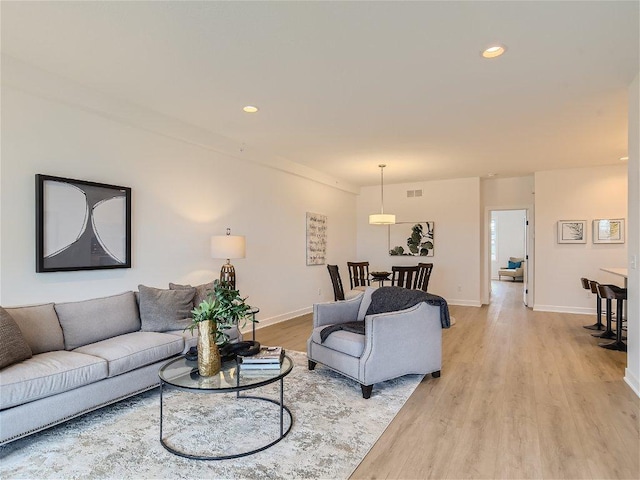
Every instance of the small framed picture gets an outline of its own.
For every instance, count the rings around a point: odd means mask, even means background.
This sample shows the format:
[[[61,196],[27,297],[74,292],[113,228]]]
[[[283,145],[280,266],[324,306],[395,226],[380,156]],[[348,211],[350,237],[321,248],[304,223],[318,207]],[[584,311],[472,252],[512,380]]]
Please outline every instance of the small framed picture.
[[[597,219],[593,221],[593,244],[612,243],[625,243],[624,219]]]
[[[557,226],[557,238],[558,243],[569,244],[573,244],[586,243],[586,236],[587,220],[559,220]]]

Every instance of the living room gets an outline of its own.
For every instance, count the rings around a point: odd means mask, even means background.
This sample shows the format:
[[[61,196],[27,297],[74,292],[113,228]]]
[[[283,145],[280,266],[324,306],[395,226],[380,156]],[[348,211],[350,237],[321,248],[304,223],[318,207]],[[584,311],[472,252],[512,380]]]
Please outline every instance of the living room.
[[[140,284],[166,289],[169,282],[198,285],[218,277],[223,260],[210,258],[209,239],[228,229],[247,238],[246,258],[234,260],[240,290],[259,310],[262,327],[310,313],[313,303],[333,300],[327,267],[305,265],[305,213],[320,213],[328,218],[327,262],[345,267],[347,261],[366,260],[381,270],[400,262],[389,255],[388,228],[368,224],[367,216],[380,208],[379,162],[385,160],[384,207],[402,222],[435,221],[435,267],[429,290],[447,299],[452,306],[478,309],[490,304],[489,210],[519,208],[531,211],[529,283],[533,311],[594,315],[595,300],[585,295],[578,280],[585,275],[611,284],[619,281],[600,271],[601,267],[626,267],[640,251],[638,85],[637,46],[629,48],[634,75],[620,79],[618,90],[602,92],[588,115],[594,116],[593,130],[567,135],[567,155],[575,155],[572,145],[598,129],[597,115],[618,125],[621,102],[627,128],[614,139],[603,140],[603,150],[613,155],[599,164],[581,164],[578,158],[572,166],[552,167],[542,157],[525,175],[503,174],[487,178],[490,169],[483,167],[483,174],[445,178],[438,175],[412,176],[410,156],[379,155],[364,147],[352,164],[340,159],[334,171],[321,171],[261,146],[262,138],[245,138],[242,130],[270,120],[268,104],[253,118],[241,110],[243,98],[224,98],[219,105],[237,104],[238,109],[226,111],[206,128],[207,110],[198,108],[195,97],[177,92],[165,101],[174,116],[162,113],[162,89],[147,81],[124,88],[110,82],[109,72],[132,70],[143,77],[190,76],[185,63],[169,61],[187,53],[159,38],[168,64],[144,64],[146,45],[134,42],[140,32],[122,14],[96,2],[94,6],[107,19],[64,36],[64,25],[80,25],[88,13],[41,3],[29,8],[2,4],[2,144],[1,185],[0,302],[3,306],[82,300],[138,289]],[[132,187],[132,268],[75,272],[35,273],[34,174],[44,174]],[[561,245],[556,242],[556,224],[563,219],[626,218],[627,242],[616,245]],[[640,281],[637,270],[629,268],[628,351],[625,382],[640,395]],[[69,58],[88,58],[105,37],[122,49],[138,53],[139,69],[132,61],[133,55],[105,56],[84,69],[82,59],[75,64]],[[537,123],[520,136],[523,151],[555,138]],[[69,50],[57,58],[46,46],[48,37],[56,48],[66,45]],[[208,92],[210,78],[192,80],[194,89]],[[302,106],[315,87],[293,92]],[[341,173],[357,171],[363,180],[351,183]],[[290,109],[291,123],[301,122],[307,116]],[[160,21],[157,32],[146,32],[152,37],[172,24]],[[217,125],[236,135],[232,138],[218,133]],[[421,197],[407,197],[409,191],[422,190]],[[277,82],[278,72],[269,74],[266,81]],[[613,113],[602,106],[610,99]],[[554,65],[544,75],[553,75]]]

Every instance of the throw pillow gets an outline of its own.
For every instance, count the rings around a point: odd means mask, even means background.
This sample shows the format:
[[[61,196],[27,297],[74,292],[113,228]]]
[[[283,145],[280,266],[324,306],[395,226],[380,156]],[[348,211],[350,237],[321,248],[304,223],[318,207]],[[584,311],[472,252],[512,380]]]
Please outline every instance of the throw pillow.
[[[142,331],[147,331],[162,332],[174,330],[181,330],[187,328],[191,323],[191,311],[193,308],[193,300],[197,289],[193,288],[169,290],[161,289],[139,285],[140,313]]]
[[[193,287],[190,285],[184,285],[169,283],[169,290],[181,290],[195,288],[196,292],[193,300],[193,304],[196,308],[204,300],[208,298],[213,291],[214,287],[214,282],[204,284]]]
[[[515,269],[520,268],[522,262],[515,262],[509,261],[508,264],[508,268],[511,269]]]
[[[86,345],[140,330],[140,321],[133,291],[129,291],[120,294],[74,302],[56,303],[55,308],[64,336],[65,350],[71,350]],[[96,318],[100,321],[90,321]]]
[[[53,351],[64,350],[65,346],[63,332],[57,315],[53,303],[39,305],[16,307],[11,307],[6,309],[17,324],[21,331],[23,336],[30,347],[33,355]]]
[[[0,369],[13,364],[32,357],[32,351],[24,338],[16,322],[4,308],[0,307]]]

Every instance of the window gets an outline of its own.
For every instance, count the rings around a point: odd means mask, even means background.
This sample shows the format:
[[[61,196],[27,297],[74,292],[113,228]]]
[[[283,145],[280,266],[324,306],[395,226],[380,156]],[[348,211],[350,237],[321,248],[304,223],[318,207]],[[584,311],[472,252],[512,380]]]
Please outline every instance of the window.
[[[497,259],[496,244],[496,222],[495,218],[492,218],[490,224],[490,239],[491,257],[491,261],[496,261]]]

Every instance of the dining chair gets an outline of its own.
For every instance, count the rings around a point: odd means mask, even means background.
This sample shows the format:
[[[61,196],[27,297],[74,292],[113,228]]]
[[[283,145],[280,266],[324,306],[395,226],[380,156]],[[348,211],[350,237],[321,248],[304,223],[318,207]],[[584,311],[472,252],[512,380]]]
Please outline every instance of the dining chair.
[[[397,286],[409,289],[415,289],[417,280],[418,280],[419,268],[418,266],[392,266],[392,286]]]
[[[370,286],[369,267],[369,262],[347,262],[348,267],[349,271],[350,285],[352,290],[358,287],[363,287]]]
[[[430,276],[432,272],[433,268],[433,263],[418,263],[418,267],[419,269],[418,274],[415,285],[415,288],[427,292]]]
[[[335,301],[345,300],[345,296],[343,286],[339,272],[339,269],[337,265],[327,265],[328,272],[329,272],[333,288]]]

